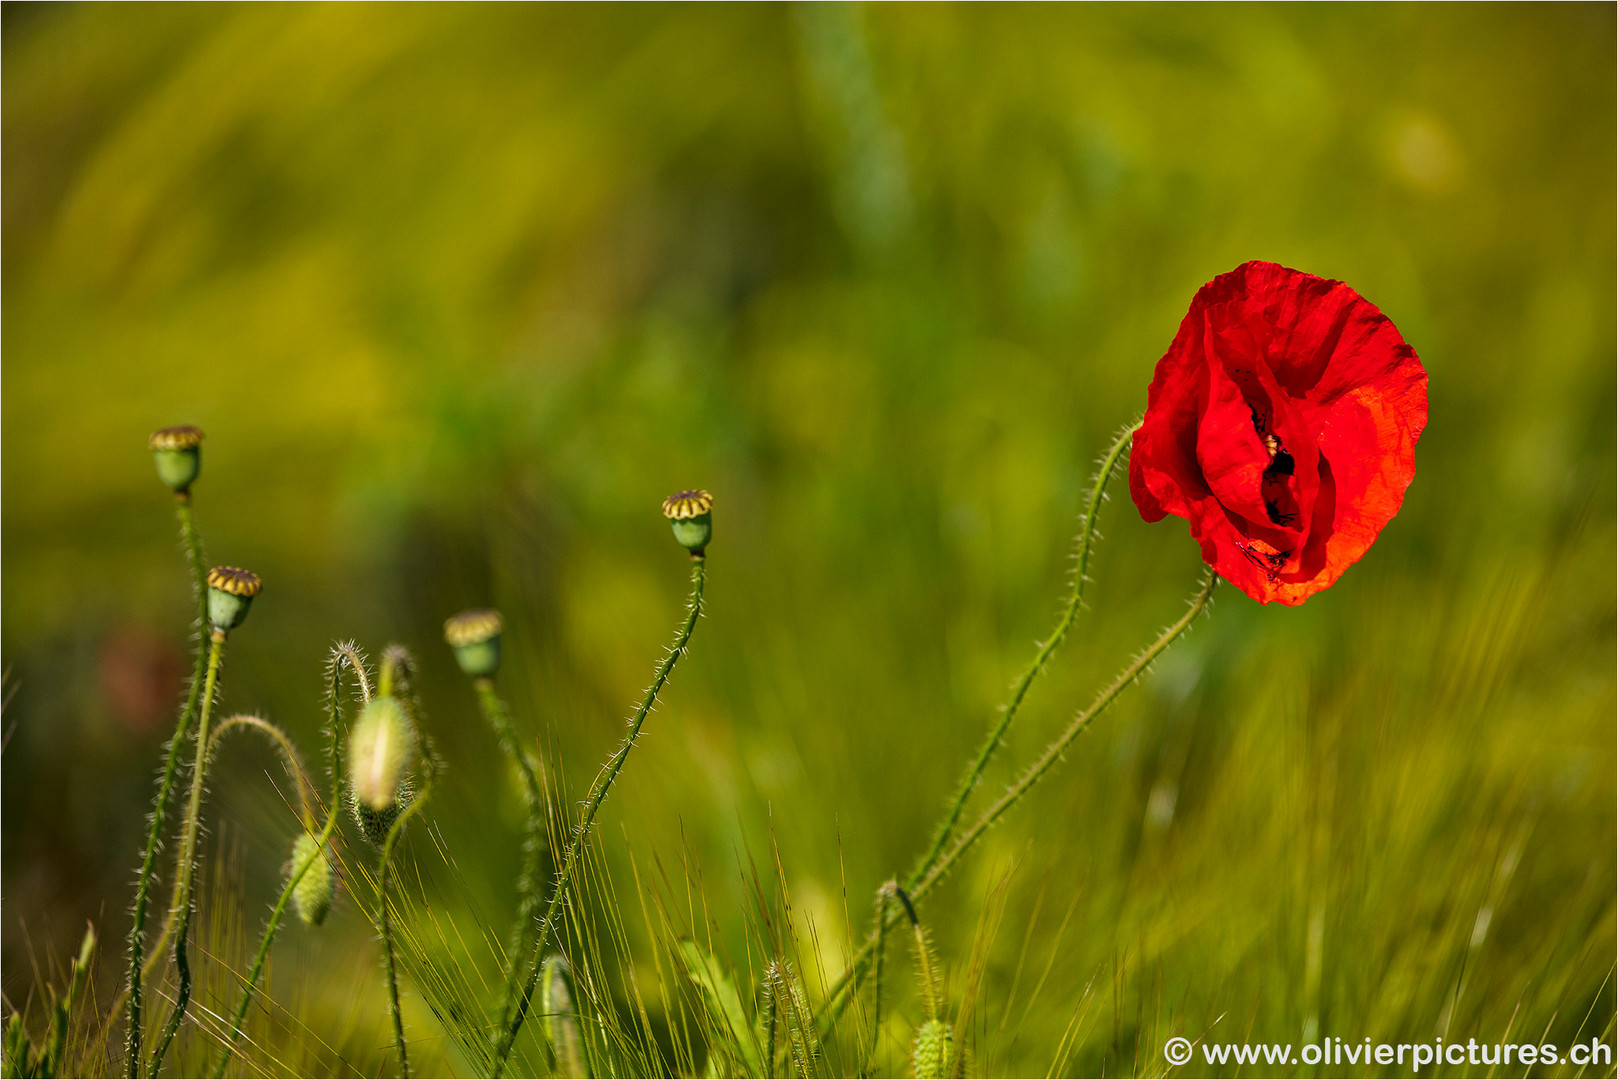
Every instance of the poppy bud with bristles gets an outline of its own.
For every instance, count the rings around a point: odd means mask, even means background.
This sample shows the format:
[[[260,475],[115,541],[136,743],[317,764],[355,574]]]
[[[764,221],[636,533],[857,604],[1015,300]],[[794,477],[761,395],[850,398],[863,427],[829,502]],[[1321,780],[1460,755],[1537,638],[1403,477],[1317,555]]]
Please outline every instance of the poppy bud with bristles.
[[[704,558],[705,549],[712,537],[712,520],[711,513],[713,498],[709,492],[699,489],[679,492],[663,501],[662,510],[666,518],[670,519],[676,540],[690,551],[693,560]]]
[[[322,924],[332,905],[334,893],[334,876],[331,861],[324,848],[315,836],[305,832],[298,836],[293,846],[290,870],[293,874],[309,859],[308,868],[293,889],[292,899],[294,908],[302,922],[310,926],[318,926]]]
[[[493,609],[466,610],[448,619],[444,626],[445,641],[452,647],[458,664],[465,674],[475,678],[493,676],[499,668],[501,660],[501,636],[503,621],[499,612]]]
[[[918,1029],[914,1039],[912,1062],[914,1076],[920,1080],[938,1080],[949,1075],[949,1070],[954,1051],[952,1026],[946,1022],[938,1020],[928,1020]]]
[[[245,620],[252,600],[262,589],[261,579],[253,573],[236,567],[220,566],[210,570],[207,576],[209,622],[216,632],[225,633],[239,625]]]
[[[402,787],[406,784],[408,767],[415,754],[415,732],[404,709],[395,697],[378,695],[366,705],[353,725],[349,741],[350,782],[356,804],[378,813],[399,803]]]
[[[200,429],[190,426],[177,426],[158,430],[149,437],[149,443],[160,479],[177,493],[186,493],[200,472],[200,444],[204,436]]]

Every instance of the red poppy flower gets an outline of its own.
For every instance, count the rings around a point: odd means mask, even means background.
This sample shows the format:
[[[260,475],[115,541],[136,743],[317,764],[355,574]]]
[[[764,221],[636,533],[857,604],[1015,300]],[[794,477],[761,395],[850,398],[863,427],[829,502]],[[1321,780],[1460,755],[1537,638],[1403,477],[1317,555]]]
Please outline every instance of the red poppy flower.
[[[1156,367],[1143,424],[1134,436],[1130,462],[1130,491],[1143,518],[1152,523],[1171,513],[1186,518],[1208,565],[1255,600],[1295,605],[1331,584],[1366,551],[1399,508],[1414,471],[1414,447],[1427,421],[1427,375],[1415,353],[1388,318],[1348,286],[1270,263],[1250,261],[1199,289],[1173,343]]]

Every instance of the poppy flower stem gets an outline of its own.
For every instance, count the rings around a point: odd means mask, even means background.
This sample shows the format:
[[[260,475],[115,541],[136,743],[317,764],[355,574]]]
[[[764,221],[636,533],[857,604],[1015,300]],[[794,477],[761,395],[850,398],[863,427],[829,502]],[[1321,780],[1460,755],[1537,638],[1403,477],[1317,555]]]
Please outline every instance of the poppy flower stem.
[[[501,1012],[502,1028],[509,1021],[516,997],[519,959],[526,954],[535,915],[539,905],[539,860],[544,826],[543,803],[534,763],[518,741],[507,708],[490,677],[482,676],[472,680],[480,706],[493,731],[502,750],[520,772],[524,786],[523,793],[527,813],[518,886],[518,911],[510,936],[505,976],[506,990]]]
[[[138,881],[130,935],[128,979],[126,989],[129,1016],[126,1044],[126,1066],[129,1077],[139,1076],[142,1046],[143,979],[162,952],[162,943],[149,957],[143,956],[144,937],[157,856],[166,824],[168,805],[176,779],[182,746],[196,714],[206,675],[208,651],[199,636],[196,650],[195,669],[187,697],[169,745],[150,824]],[[199,608],[199,634],[207,629],[207,566],[189,492],[176,494],[176,509],[184,545],[191,564],[195,598]],[[121,1001],[111,1012],[116,1017]]]
[[[1087,708],[1078,713],[1064,730],[1006,792],[989,807],[975,823],[963,832],[909,893],[912,903],[920,902],[948,874],[967,851],[1050,771],[1073,741],[1135,681],[1189,627],[1207,606],[1219,576],[1210,571],[1194,594],[1185,613],[1127,665]],[[898,921],[899,913],[890,908],[842,974],[830,988],[823,1013],[822,1030],[829,1039],[831,1029],[852,997],[851,991],[874,958],[882,932]]]
[[[400,1067],[400,1076],[408,1079],[411,1074],[402,1025],[391,920],[388,905],[388,888],[392,854],[397,841],[409,819],[421,809],[431,791],[432,777],[429,773],[421,791],[399,815],[390,827],[379,854],[377,923],[382,940],[385,978],[392,1029]]]
[[[292,866],[289,876],[265,926],[257,952],[244,980],[242,992],[222,1054],[213,1074],[216,1079],[222,1077],[231,1060],[271,947],[285,912],[297,887],[314,865],[334,831],[338,818],[339,802],[334,798],[328,810],[323,830],[318,834],[316,846]],[[289,769],[298,768],[301,777],[301,768],[291,744],[277,728],[255,717],[238,716],[225,721],[214,735],[214,742],[233,726],[256,726],[280,740]],[[304,794],[304,829],[312,834],[314,829],[309,796]],[[300,790],[313,786],[303,777],[300,781]]]
[[[1103,457],[1086,505],[1076,543],[1072,591],[1065,609],[1053,632],[1040,647],[1032,663],[1014,685],[1011,696],[964,776],[947,813],[937,829],[927,853],[906,880],[906,890],[913,890],[935,865],[952,837],[966,806],[991,760],[1001,745],[1029,689],[1063,641],[1081,609],[1089,562],[1095,537],[1098,514],[1109,480],[1141,424],[1137,421],[1124,429]]]
[[[657,696],[679,659],[687,649],[695,626],[701,614],[705,579],[705,557],[693,554],[692,569],[692,590],[686,616],[673,645],[656,669],[653,681],[631,720],[627,735],[596,777],[586,799],[582,816],[571,837],[538,930],[527,977],[517,1001],[515,1014],[505,1026],[496,1049],[491,1077],[500,1077],[526,1017],[542,967],[546,948],[572,877],[597,813],[634,745]]]
[[[182,829],[181,844],[176,869],[175,893],[171,916],[173,928],[173,952],[179,983],[174,1007],[151,1061],[148,1074],[155,1077],[188,1007],[191,987],[187,948],[189,925],[193,908],[192,895],[202,799],[205,788],[208,756],[212,746],[209,729],[210,718],[226,634],[215,628],[210,634],[210,644],[196,737],[197,748],[191,778],[188,806]]]

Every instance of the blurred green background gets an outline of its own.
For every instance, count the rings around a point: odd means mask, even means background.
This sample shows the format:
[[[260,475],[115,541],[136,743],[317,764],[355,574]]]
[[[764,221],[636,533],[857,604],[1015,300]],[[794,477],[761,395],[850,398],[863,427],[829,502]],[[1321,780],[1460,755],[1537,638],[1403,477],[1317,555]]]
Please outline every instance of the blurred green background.
[[[328,644],[405,642],[421,655],[432,732],[450,768],[432,809],[472,904],[496,927],[510,917],[521,803],[439,635],[447,614],[488,603],[507,614],[505,687],[521,727],[580,785],[612,746],[680,612],[687,572],[657,503],[688,485],[716,494],[708,615],[600,821],[603,847],[626,905],[635,890],[629,862],[699,865],[715,932],[742,952],[745,862],[778,848],[800,920],[813,921],[834,969],[851,924],[867,926],[876,885],[910,865],[982,730],[1056,614],[1082,490],[1111,435],[1142,409],[1151,372],[1199,284],[1253,257],[1345,280],[1389,314],[1429,367],[1432,415],[1403,510],[1360,564],[1301,609],[1261,608],[1232,590],[925,908],[957,988],[988,889],[1010,870],[973,1039],[985,1072],[1161,1073],[1163,1037],[1342,1039],[1589,1038],[1614,1011],[1614,9],[1610,6],[5,5],[3,326],[4,994],[15,1005],[94,918],[107,944],[100,989],[110,996],[152,778],[185,670],[192,608],[169,500],[144,447],[150,429],[193,422],[208,432],[196,502],[211,560],[255,569],[267,587],[231,646],[222,705],[282,722],[313,757]],[[1105,513],[1087,614],[1030,701],[990,779],[1004,783],[1181,604],[1200,568],[1181,521],[1144,526],[1119,483]],[[241,860],[249,925],[271,899],[292,830],[273,760],[246,743],[223,753],[209,806],[212,834]],[[374,942],[350,902],[326,932],[284,931],[272,991],[349,1001],[381,1032]],[[884,1067],[899,1070],[916,1005],[900,1000]],[[342,1060],[373,1074],[387,1059],[380,1034]],[[431,1017],[407,1000],[413,1035],[437,1045]]]

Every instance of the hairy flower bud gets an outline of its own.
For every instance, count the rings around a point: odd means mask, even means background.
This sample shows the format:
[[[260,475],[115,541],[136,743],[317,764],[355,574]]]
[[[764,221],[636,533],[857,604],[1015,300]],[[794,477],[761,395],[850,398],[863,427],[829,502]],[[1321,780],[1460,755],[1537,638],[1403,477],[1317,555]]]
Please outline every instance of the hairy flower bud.
[[[683,491],[669,497],[662,504],[663,514],[670,520],[676,540],[689,550],[694,560],[702,558],[712,535],[712,511],[713,499],[710,493],[701,489]]]
[[[234,567],[222,566],[211,569],[207,576],[209,622],[216,631],[225,633],[239,625],[245,620],[253,598],[261,592],[262,582],[256,574]]]
[[[186,492],[200,473],[200,444],[204,436],[200,429],[190,426],[178,426],[158,430],[149,437],[149,447],[153,453],[157,470],[161,480],[177,493]]]
[[[452,647],[458,664],[465,674],[474,678],[493,676],[498,669],[501,659],[501,636],[503,621],[499,612],[491,608],[461,612],[447,620],[444,627],[445,640]]]
[[[348,759],[351,785],[356,805],[377,812],[383,812],[400,802],[402,789],[406,786],[409,765],[415,754],[415,731],[397,698],[378,695],[367,704],[350,731]]]
[[[321,926],[332,905],[334,894],[334,875],[330,858],[315,836],[306,832],[299,835],[293,845],[290,872],[295,874],[300,866],[312,858],[307,870],[294,888],[292,896],[293,905],[300,919],[308,926]]]
[[[951,1024],[938,1020],[928,1020],[918,1029],[914,1040],[912,1062],[914,1076],[920,1080],[938,1080],[947,1076],[953,1054],[953,1030]]]

